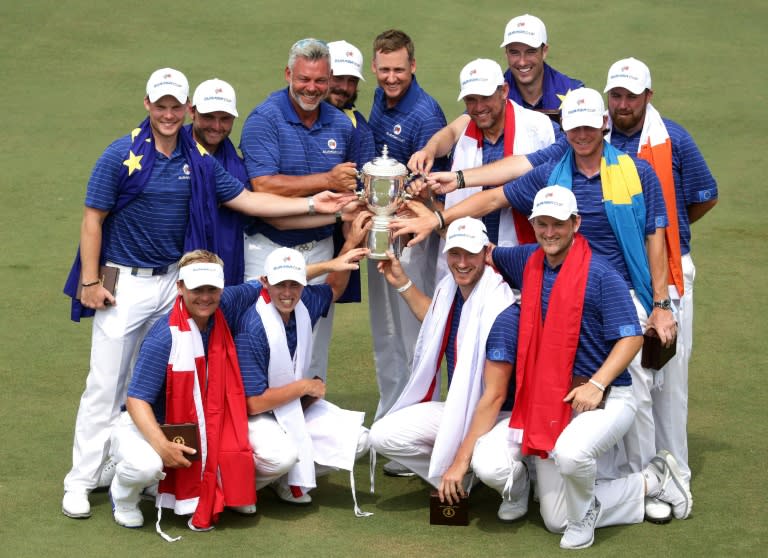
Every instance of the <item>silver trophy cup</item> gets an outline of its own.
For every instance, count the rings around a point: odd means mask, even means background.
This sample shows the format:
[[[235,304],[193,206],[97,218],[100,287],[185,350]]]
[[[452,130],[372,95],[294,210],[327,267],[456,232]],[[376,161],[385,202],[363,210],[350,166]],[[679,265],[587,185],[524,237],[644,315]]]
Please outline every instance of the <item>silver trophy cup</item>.
[[[398,238],[393,238],[388,226],[403,201],[410,198],[405,189],[411,179],[405,166],[394,159],[388,157],[388,149],[385,144],[382,149],[382,155],[365,164],[358,176],[363,185],[361,196],[370,211],[374,214],[372,226],[368,238],[369,258],[380,260],[387,260],[386,250],[390,250],[399,258],[401,251],[401,246]]]

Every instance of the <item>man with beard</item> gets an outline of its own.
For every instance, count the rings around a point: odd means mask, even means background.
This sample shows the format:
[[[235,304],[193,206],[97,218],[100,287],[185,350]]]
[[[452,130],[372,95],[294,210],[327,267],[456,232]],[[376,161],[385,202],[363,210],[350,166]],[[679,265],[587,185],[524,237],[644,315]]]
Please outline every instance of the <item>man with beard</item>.
[[[359,49],[346,41],[341,40],[328,43],[331,59],[331,77],[328,102],[342,111],[351,121],[355,129],[355,136],[358,146],[357,168],[362,169],[364,165],[376,156],[372,131],[365,117],[356,109],[355,104],[358,94],[358,83],[365,78],[362,76],[363,56]],[[340,303],[355,302],[361,302],[361,282],[359,269],[351,272],[346,290],[336,302]],[[337,223],[334,232],[334,253],[338,253],[345,242],[342,223]]]
[[[229,138],[235,120],[238,116],[235,91],[229,83],[215,78],[200,83],[194,92],[190,109],[192,123],[184,128],[210,154],[233,176],[246,185],[248,181],[243,161]],[[244,278],[243,243],[243,230],[247,221],[246,217],[223,206],[219,206],[217,229],[220,240],[217,252],[224,262],[225,278],[226,284],[230,286],[242,283]]]
[[[583,87],[583,83],[555,70],[545,62],[548,52],[547,33],[543,20],[528,14],[512,18],[506,26],[503,39],[500,47],[504,48],[509,67],[505,74],[505,80],[509,87],[509,98],[526,108],[547,111],[558,111],[564,97],[568,91]]]
[[[378,83],[373,102],[369,121],[373,131],[377,155],[381,155],[384,145],[388,147],[388,156],[405,165],[413,153],[421,149],[434,134],[446,124],[445,117],[437,102],[422,89],[415,78],[416,64],[414,43],[404,31],[392,29],[379,34],[374,41],[372,67]],[[376,371],[380,397],[376,417],[382,417],[393,404],[405,386],[413,358],[414,346],[420,330],[420,324],[398,293],[376,270],[369,260],[368,280],[372,336],[374,341]],[[438,245],[438,236],[434,235],[422,245],[403,251],[401,263],[407,274],[418,288],[428,296],[433,294]],[[442,158],[435,165],[440,170],[447,170],[447,160]],[[386,474],[400,474],[388,463],[384,468]],[[401,469],[402,474],[413,474]]]
[[[330,190],[337,192],[354,191],[357,185],[356,168],[358,154],[354,128],[348,117],[324,101],[327,96],[330,83],[330,55],[326,43],[313,38],[297,41],[290,49],[285,75],[288,87],[273,93],[250,113],[244,125],[240,144],[251,185],[255,192],[270,192],[292,197],[309,196],[319,191]],[[291,247],[301,252],[308,263],[331,259],[333,255],[333,223],[311,228],[280,230],[271,224],[259,220],[248,227],[245,250],[245,279],[253,279],[263,275],[266,256],[279,246]],[[329,312],[316,326],[314,334],[314,351],[310,369],[320,377],[326,377],[328,350],[332,326],[333,310],[332,304]],[[322,276],[312,281],[322,283],[326,278]]]
[[[666,235],[670,272],[670,302],[676,311],[678,330],[676,354],[663,369],[663,387],[652,391],[656,448],[669,449],[678,459],[685,483],[689,486],[691,474],[688,462],[687,429],[688,387],[688,365],[692,348],[693,296],[694,265],[690,254],[691,224],[707,213],[717,202],[717,184],[693,139],[682,126],[661,116],[650,102],[653,96],[650,71],[644,63],[633,57],[615,62],[609,70],[605,89],[610,119],[609,141],[617,148],[649,161],[659,177],[670,222]],[[650,502],[645,511],[651,521],[662,521],[670,516],[669,509],[659,510],[657,506]]]
[[[376,156],[372,131],[366,119],[354,106],[358,96],[358,87],[360,80],[365,81],[362,74],[363,58],[361,51],[353,45],[345,41],[341,40],[328,43],[331,60],[331,73],[328,102],[345,113],[349,118],[355,128],[358,142],[358,168],[362,168],[365,163],[370,161]]]

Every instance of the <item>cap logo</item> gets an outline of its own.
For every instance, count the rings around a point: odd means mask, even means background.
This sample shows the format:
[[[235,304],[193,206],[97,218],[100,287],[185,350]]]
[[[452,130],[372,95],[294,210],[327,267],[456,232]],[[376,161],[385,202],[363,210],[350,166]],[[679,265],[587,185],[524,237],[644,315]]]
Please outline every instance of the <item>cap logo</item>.
[[[550,192],[545,195],[546,198],[549,198],[554,197],[554,193]]]
[[[524,27],[525,25],[525,21],[521,21],[517,23],[517,27],[519,28],[520,27]]]
[[[283,258],[283,262],[288,262],[292,259],[291,258],[290,256],[286,256]]]
[[[345,55],[350,58],[352,58],[354,55],[355,54],[351,51],[346,51]]]
[[[223,89],[221,88],[217,88],[214,90],[215,94],[221,94],[223,91]]]
[[[621,71],[625,71],[623,72],[629,71],[630,67],[628,66],[623,66],[621,69]]]
[[[166,74],[164,74],[163,78],[165,79],[169,79],[173,77],[172,74],[168,73]]]
[[[577,105],[584,105],[586,101],[584,100],[586,99],[582,98],[577,101]]]
[[[478,72],[477,71],[476,69],[472,69],[469,73],[469,75],[474,75]]]
[[[462,225],[458,226],[458,228],[459,231],[463,231],[466,227],[465,225]]]
[[[329,148],[333,150],[336,149],[337,145],[337,142],[335,141],[336,140],[332,138],[328,140],[327,144]]]

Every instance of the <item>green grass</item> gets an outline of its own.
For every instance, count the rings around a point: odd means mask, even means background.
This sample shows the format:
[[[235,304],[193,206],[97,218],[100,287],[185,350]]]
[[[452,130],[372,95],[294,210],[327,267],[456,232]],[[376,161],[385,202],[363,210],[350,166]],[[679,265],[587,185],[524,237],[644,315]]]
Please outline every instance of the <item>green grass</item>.
[[[231,82],[237,90],[241,116],[234,134],[251,108],[282,83],[288,47],[299,37],[344,38],[360,47],[368,64],[373,36],[389,27],[402,27],[415,39],[419,82],[438,99],[450,119],[464,108],[455,101],[460,67],[475,57],[503,58],[498,46],[504,25],[512,16],[531,11],[547,22],[552,65],[602,91],[609,64],[630,54],[647,62],[653,72],[656,105],[663,115],[678,120],[691,131],[719,181],[721,201],[714,211],[694,227],[694,255],[698,271],[696,286],[696,338],[690,376],[690,435],[695,505],[692,519],[660,527],[647,524],[601,529],[586,556],[757,556],[766,542],[765,337],[766,208],[762,168],[766,146],[766,87],[763,28],[768,16],[766,2],[626,1],[608,5],[546,1],[506,4],[496,1],[293,2],[163,3],[7,1],[0,4],[0,62],[3,141],[0,145],[0,230],[4,248],[0,265],[2,340],[0,415],[0,556],[152,556],[171,552],[177,555],[368,556],[547,556],[558,552],[558,537],[546,532],[535,510],[521,523],[505,527],[494,519],[499,497],[482,487],[473,494],[469,528],[429,527],[426,486],[419,480],[393,480],[378,474],[375,495],[367,493],[367,467],[359,466],[356,474],[360,506],[376,514],[364,520],[353,517],[346,474],[322,478],[312,506],[301,511],[281,505],[269,491],[262,495],[255,519],[225,515],[214,533],[187,533],[180,518],[166,517],[167,531],[184,534],[184,540],[169,548],[149,525],[135,532],[114,525],[105,493],[93,495],[93,517],[86,521],[70,521],[59,512],[63,477],[69,467],[74,417],[87,372],[91,324],[72,325],[61,288],[77,243],[85,184],[93,164],[105,146],[143,119],[142,92],[150,71],[166,65],[182,69],[193,85],[215,76]],[[367,412],[369,424],[377,401],[365,304],[339,307],[330,367],[329,400]],[[375,83],[368,73],[358,104],[367,113]],[[153,509],[143,508],[149,524]]]

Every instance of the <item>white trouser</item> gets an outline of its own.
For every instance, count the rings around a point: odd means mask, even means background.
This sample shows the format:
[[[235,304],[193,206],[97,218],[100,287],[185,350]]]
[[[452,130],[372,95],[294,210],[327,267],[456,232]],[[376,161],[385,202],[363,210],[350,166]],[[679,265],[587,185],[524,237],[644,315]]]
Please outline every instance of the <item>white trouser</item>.
[[[378,419],[371,427],[371,445],[375,451],[405,466],[429,483],[436,487],[440,485],[441,477],[428,477],[432,452],[439,430],[445,408],[445,402],[431,401],[412,405]],[[505,412],[498,415],[506,417],[501,422],[509,421],[509,413]],[[465,489],[469,488],[469,478],[465,478]]]
[[[162,459],[147,441],[135,425],[128,412],[122,412],[112,432],[110,453],[116,465],[115,474],[110,489],[115,506],[127,507],[132,508],[138,505],[142,489],[156,483],[164,478]]]
[[[597,523],[598,527],[642,522],[644,515],[644,481],[641,473],[633,473],[626,477],[605,481],[598,478],[599,458],[614,447],[624,434],[635,417],[634,397],[631,387],[613,387],[605,408],[576,414],[561,434],[549,459],[533,458],[536,469],[541,514],[548,531],[564,532],[568,520],[577,521],[583,519],[595,495],[601,504],[602,510]],[[501,494],[516,464],[523,460],[519,444],[511,441],[508,421],[501,421],[487,434],[478,440],[473,455],[473,468],[481,481]]]
[[[652,391],[656,449],[660,450],[665,449],[671,452],[678,461],[685,482],[690,483],[691,473],[688,461],[687,426],[688,404],[688,370],[692,347],[693,321],[693,287],[695,275],[695,267],[690,254],[682,256],[682,266],[684,282],[684,295],[680,301],[672,300],[676,307],[678,326],[678,334],[675,356],[663,367],[663,386]]]
[[[71,470],[64,479],[64,490],[69,491],[89,491],[96,487],[101,466],[108,454],[111,429],[119,415],[121,406],[125,400],[135,354],[142,339],[154,322],[170,310],[177,294],[176,284],[177,272],[174,265],[167,274],[147,277],[131,275],[129,268],[121,267],[116,294],[116,305],[103,310],[98,310],[93,318],[90,369],[76,419]]]
[[[327,378],[328,355],[331,338],[335,305],[332,303],[326,317],[321,317],[316,324],[313,331],[313,352],[309,370],[325,382]],[[257,279],[264,275],[264,264],[267,256],[275,249],[281,246],[260,233],[251,236],[245,235],[245,281]],[[313,243],[307,250],[305,245],[293,246],[289,247],[299,250],[304,257],[307,264],[327,261],[333,258],[333,238],[329,237]],[[327,273],[308,281],[308,284],[325,284]]]
[[[292,467],[298,460],[299,454],[298,449],[287,433],[279,424],[272,413],[263,413],[249,418],[249,440],[253,449],[256,466],[256,485],[259,489],[286,475]],[[361,425],[357,443],[355,459],[359,458],[369,450],[369,430]],[[338,469],[334,467],[322,465],[315,463],[315,473],[317,477],[325,475]],[[327,438],[327,432],[315,432],[312,427],[312,421],[307,423],[307,429],[310,439],[320,437]]]
[[[271,413],[264,413],[254,416],[250,416],[248,420],[248,431],[249,441],[253,450],[256,469],[256,486],[258,490],[285,475],[298,460],[298,450],[289,437]]]
[[[635,419],[624,437],[623,442],[626,452],[626,463],[629,472],[639,472],[650,463],[656,452],[651,392],[654,385],[654,377],[655,371],[641,366],[642,348],[629,364],[628,369],[632,379],[632,384],[637,412]],[[636,308],[637,314],[642,330],[646,331],[648,315],[633,290],[630,290],[631,296]]]
[[[409,378],[415,345],[421,325],[399,293],[389,285],[384,277],[376,268],[377,261],[368,259],[368,290],[371,331],[374,345],[376,373],[380,398],[375,417],[377,419],[385,415],[395,402],[403,390]],[[405,272],[417,287],[428,296],[433,296],[437,248],[439,239],[436,235],[432,235],[414,247],[404,249],[400,262]]]

